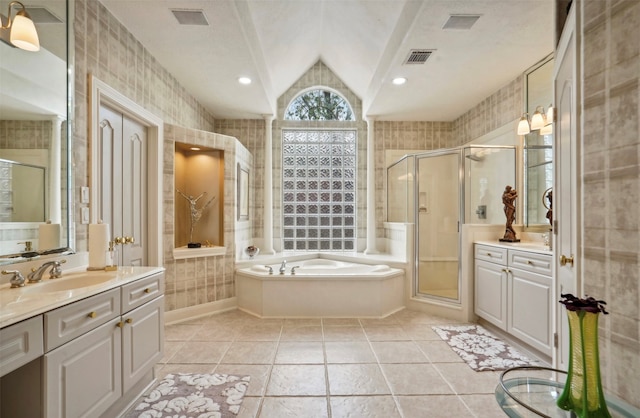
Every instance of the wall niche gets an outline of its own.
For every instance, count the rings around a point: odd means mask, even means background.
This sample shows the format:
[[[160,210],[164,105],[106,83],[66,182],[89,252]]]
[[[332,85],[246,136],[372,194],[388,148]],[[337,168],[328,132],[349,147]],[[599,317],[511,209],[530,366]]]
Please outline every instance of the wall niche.
[[[178,258],[186,258],[207,255],[216,250],[224,250],[224,184],[224,151],[217,149],[176,142],[175,147],[175,182],[174,199],[175,205],[174,234],[175,246],[174,255]]]

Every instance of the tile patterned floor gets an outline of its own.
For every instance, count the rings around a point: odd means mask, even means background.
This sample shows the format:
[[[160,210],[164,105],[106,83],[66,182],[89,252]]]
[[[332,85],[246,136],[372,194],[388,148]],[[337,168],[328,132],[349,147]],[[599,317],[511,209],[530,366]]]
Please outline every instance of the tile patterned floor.
[[[165,327],[165,355],[156,370],[158,378],[173,372],[216,372],[252,376],[239,418],[334,418],[351,417],[368,418],[505,417],[498,407],[493,394],[499,378],[499,372],[474,372],[432,331],[431,326],[447,324],[452,321],[413,311],[403,311],[383,319],[259,319],[239,311],[232,311]]]

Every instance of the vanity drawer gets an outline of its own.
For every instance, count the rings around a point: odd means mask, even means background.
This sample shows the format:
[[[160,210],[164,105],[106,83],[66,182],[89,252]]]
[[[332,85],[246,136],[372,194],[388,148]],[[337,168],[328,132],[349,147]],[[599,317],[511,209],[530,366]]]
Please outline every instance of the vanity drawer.
[[[505,248],[491,246],[487,245],[477,244],[475,246],[475,258],[481,260],[506,265],[507,263],[507,253],[509,251]]]
[[[120,288],[107,291],[46,313],[44,318],[45,340],[45,351],[49,351],[95,328],[120,315]]]
[[[3,376],[44,354],[43,341],[43,326],[42,315],[40,315],[1,329],[0,332],[0,376]]]
[[[541,254],[533,252],[525,251],[509,250],[509,266],[515,268],[548,276],[551,276],[552,270],[552,259],[551,255]]]
[[[160,273],[130,283],[122,286],[122,309],[121,311],[123,314],[163,294],[164,292],[164,274]]]

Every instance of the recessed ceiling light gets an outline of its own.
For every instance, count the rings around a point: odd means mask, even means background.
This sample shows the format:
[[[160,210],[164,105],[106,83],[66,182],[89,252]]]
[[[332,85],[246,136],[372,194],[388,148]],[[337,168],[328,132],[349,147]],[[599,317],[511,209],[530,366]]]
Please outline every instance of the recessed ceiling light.
[[[406,83],[407,81],[408,80],[404,77],[397,77],[392,80],[392,83],[395,85],[402,85]]]
[[[190,147],[190,150],[194,151],[198,151],[202,149],[198,147]]]
[[[239,83],[242,84],[246,85],[251,84],[252,80],[248,77],[246,77],[242,76],[244,77],[239,77],[238,80]]]

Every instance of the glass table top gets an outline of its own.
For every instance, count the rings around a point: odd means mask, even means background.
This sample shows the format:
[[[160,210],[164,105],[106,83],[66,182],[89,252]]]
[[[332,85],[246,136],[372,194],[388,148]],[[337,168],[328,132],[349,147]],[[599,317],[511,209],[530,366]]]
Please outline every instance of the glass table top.
[[[555,369],[543,367],[523,366],[509,369],[503,372],[500,377],[500,382],[496,388],[495,395],[498,404],[509,417],[516,418],[533,417],[566,418],[574,417],[575,415],[556,406],[557,399],[562,393],[567,372]],[[612,417],[640,418],[640,410],[620,400],[605,395],[607,406]]]

